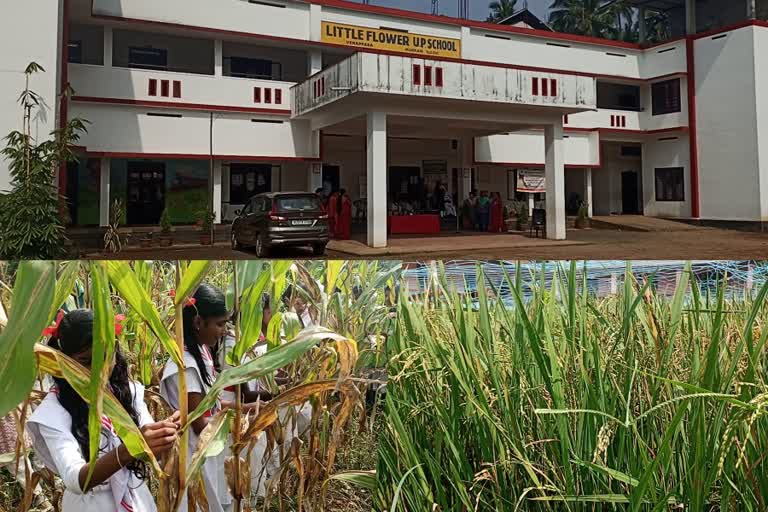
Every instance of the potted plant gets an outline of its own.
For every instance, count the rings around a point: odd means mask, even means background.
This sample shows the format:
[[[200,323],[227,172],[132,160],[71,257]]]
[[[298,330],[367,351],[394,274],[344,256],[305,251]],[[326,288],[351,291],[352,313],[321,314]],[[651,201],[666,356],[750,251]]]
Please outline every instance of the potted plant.
[[[169,247],[173,245],[172,229],[172,225],[168,208],[165,208],[162,213],[160,220],[160,224],[161,230],[159,238],[159,242],[161,247]]]
[[[213,243],[211,232],[213,224],[215,220],[215,215],[213,211],[207,210],[203,210],[199,213],[198,224],[201,228],[200,235],[200,241],[201,245],[212,245]]]
[[[580,205],[577,213],[577,217],[575,225],[577,229],[583,229],[588,228],[590,224],[589,213],[589,204],[583,201]]]
[[[528,224],[529,220],[529,205],[525,201],[521,201],[517,203],[516,214],[517,212],[517,231],[524,231]]]

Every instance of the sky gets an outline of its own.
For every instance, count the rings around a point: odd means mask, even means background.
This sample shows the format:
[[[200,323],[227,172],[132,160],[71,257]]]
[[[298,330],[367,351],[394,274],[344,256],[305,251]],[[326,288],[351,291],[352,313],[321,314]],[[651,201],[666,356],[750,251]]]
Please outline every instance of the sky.
[[[405,9],[429,13],[431,10],[431,0],[370,0],[371,4]],[[491,0],[469,0],[470,12],[471,18],[484,20],[488,16],[489,10],[488,5]],[[530,10],[544,21],[546,22],[549,5],[551,6],[552,0],[528,0],[528,5]],[[458,0],[440,0],[440,14],[455,16],[457,12]],[[517,7],[522,9],[524,0],[517,0]]]

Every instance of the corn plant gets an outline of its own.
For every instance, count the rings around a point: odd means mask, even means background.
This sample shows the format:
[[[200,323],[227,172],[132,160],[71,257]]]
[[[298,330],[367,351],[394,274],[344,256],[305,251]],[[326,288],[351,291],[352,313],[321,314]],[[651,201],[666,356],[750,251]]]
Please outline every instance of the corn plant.
[[[726,296],[725,280],[713,293],[703,293],[687,266],[672,297],[658,295],[648,280],[637,282],[628,266],[622,290],[615,296],[600,299],[587,292],[585,273],[574,263],[560,270],[549,289],[544,286],[544,272],[524,273],[521,266],[502,283],[515,297],[512,306],[490,299],[498,294],[485,281],[479,266],[477,298],[457,293],[441,267],[428,284],[429,296],[416,302],[403,290],[396,333],[388,345],[390,389],[386,399],[387,429],[381,440],[375,510],[491,510],[764,511],[768,494],[768,387],[766,383],[768,327],[768,283],[756,294]]]
[[[90,406],[89,431],[92,441],[100,435],[93,420],[107,414],[131,454],[147,462],[156,484],[159,511],[177,510],[186,489],[191,509],[207,509],[199,474],[205,458],[219,454],[229,442],[233,449],[225,467],[237,510],[251,510],[254,503],[251,494],[250,453],[258,437],[266,436],[270,450],[280,452],[280,468],[269,484],[270,494],[264,502],[264,509],[276,498],[280,509],[287,498],[301,510],[323,511],[329,482],[355,482],[370,490],[371,472],[366,476],[334,472],[340,448],[349,442],[352,417],[366,419],[360,391],[368,382],[360,376],[359,348],[354,336],[388,335],[376,319],[385,319],[382,283],[395,283],[399,267],[393,264],[329,262],[151,262],[99,261],[87,263],[24,262],[15,273],[13,291],[2,312],[8,319],[0,334],[0,344],[11,356],[0,363],[0,380],[4,388],[0,410],[7,413],[21,403],[24,412],[42,394],[31,390],[36,377],[47,374],[66,379]],[[168,409],[157,393],[158,376],[168,359],[183,367],[183,325],[180,307],[204,279],[226,289],[237,312],[233,328],[238,343],[226,359],[231,367],[220,373],[207,396],[195,410],[187,410],[185,380],[179,378],[182,435],[173,452],[162,460],[155,459],[136,426],[105,385],[118,342],[129,361],[132,378],[145,384],[151,411]],[[94,310],[93,360],[89,371],[63,354],[40,343],[43,327],[50,325],[60,308],[88,307]],[[241,401],[212,419],[202,433],[191,459],[187,460],[188,429],[215,401],[221,390],[259,379],[273,389],[273,399],[250,414],[243,413]],[[310,401],[314,405],[310,428],[303,439],[284,440],[284,429],[296,407]],[[288,287],[308,298],[314,326],[303,328],[283,298]],[[268,346],[267,354],[257,357],[251,352],[263,329],[264,295],[268,295],[274,311],[267,330]],[[276,370],[286,371],[289,384],[278,386],[272,378]],[[123,332],[116,336],[114,320],[116,313],[125,315]],[[94,464],[98,442],[91,442],[92,453],[83,455]]]

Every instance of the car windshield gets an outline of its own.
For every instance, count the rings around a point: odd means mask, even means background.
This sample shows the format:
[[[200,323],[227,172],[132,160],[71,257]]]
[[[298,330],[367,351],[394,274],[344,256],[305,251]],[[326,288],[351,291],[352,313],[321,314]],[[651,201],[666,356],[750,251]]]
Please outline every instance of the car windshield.
[[[321,209],[320,200],[315,196],[311,196],[296,196],[282,197],[277,199],[278,211],[285,213],[305,211],[316,211]]]

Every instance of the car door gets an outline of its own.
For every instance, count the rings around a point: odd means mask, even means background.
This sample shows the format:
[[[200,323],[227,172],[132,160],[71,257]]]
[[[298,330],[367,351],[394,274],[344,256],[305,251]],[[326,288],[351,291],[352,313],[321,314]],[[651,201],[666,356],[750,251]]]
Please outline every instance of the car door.
[[[249,244],[252,245],[256,243],[260,213],[260,205],[263,201],[263,199],[255,196],[250,202],[248,206],[249,212],[245,220],[247,234],[246,236]]]
[[[271,203],[272,199],[268,197],[264,197],[259,206],[258,220],[257,237],[259,233],[263,233],[268,236],[269,221],[268,216],[271,211]]]

